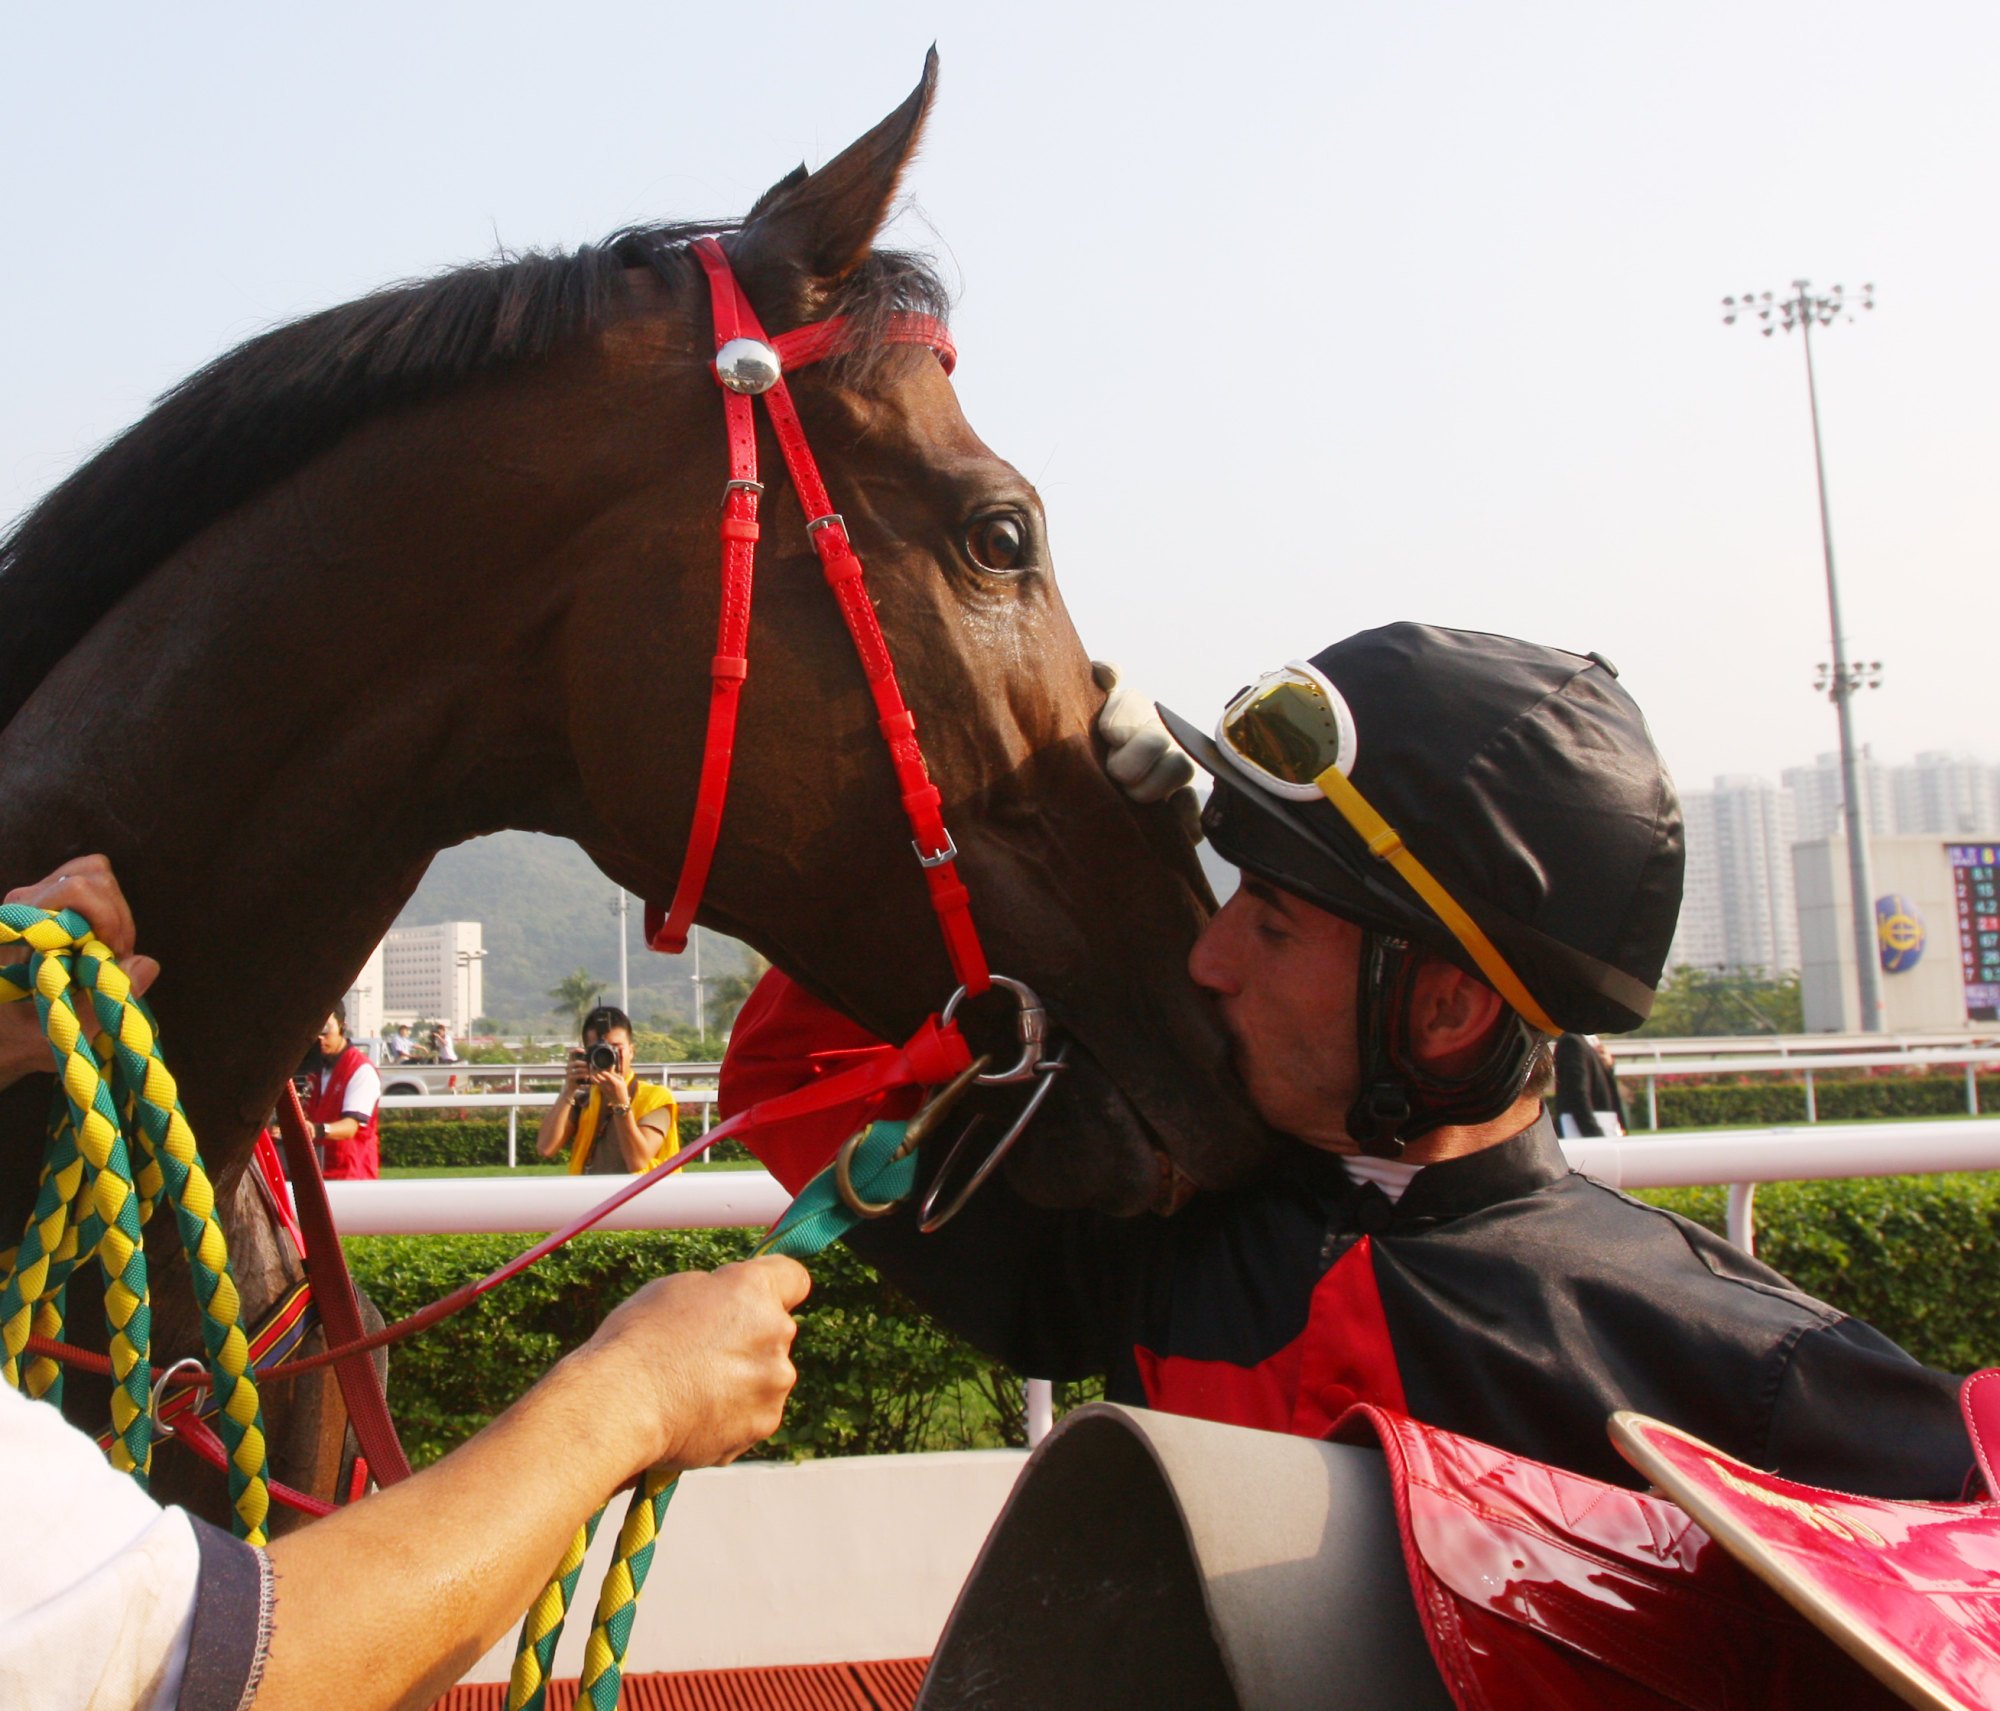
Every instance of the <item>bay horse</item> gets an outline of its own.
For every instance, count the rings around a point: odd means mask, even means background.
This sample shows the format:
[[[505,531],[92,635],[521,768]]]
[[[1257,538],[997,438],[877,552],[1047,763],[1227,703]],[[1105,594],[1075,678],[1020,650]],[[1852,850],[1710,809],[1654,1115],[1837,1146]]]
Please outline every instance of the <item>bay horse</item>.
[[[1021,1191],[1043,1202],[1142,1212],[1171,1175],[1219,1186],[1253,1168],[1271,1145],[1229,1072],[1225,1043],[1183,966],[1212,899],[1172,812],[1132,806],[1102,775],[1092,725],[1102,698],[1053,580],[1045,519],[1033,486],[976,438],[931,351],[866,338],[899,312],[943,313],[944,290],[919,259],[873,248],[933,102],[935,54],[910,98],[826,166],[781,178],[741,222],[628,230],[573,254],[521,256],[390,289],[258,336],[188,379],[29,512],[0,551],[0,871],[18,884],[87,849],[110,855],[162,974],[153,997],[194,1129],[220,1187],[252,1319],[290,1278],[242,1171],[254,1133],[308,1039],[442,848],[506,827],[572,838],[617,885],[664,903],[689,836],[718,604],[717,519],[727,464],[705,289],[689,241],[715,234],[772,333],[842,313],[864,334],[849,353],[794,378],[799,411],[858,551],[922,736],[993,967],[1034,986],[1075,1044],[1070,1068],[1008,1167]],[[953,989],[862,679],[789,494],[767,497],[735,771],[701,923],[739,938],[879,1035],[901,1039]],[[33,1192],[45,1092],[24,1084],[0,1104],[0,1216],[18,1230]],[[177,1257],[155,1235],[160,1360],[198,1346]],[[331,1476],[313,1430],[271,1422],[278,1478],[323,1492]],[[786,483],[765,425],[762,468]]]

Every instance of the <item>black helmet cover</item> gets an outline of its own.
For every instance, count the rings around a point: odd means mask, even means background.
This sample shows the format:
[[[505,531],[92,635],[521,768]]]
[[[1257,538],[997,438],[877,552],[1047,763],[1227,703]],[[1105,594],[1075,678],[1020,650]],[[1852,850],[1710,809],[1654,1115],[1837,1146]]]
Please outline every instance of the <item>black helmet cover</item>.
[[[1485,933],[1554,1021],[1575,1032],[1619,1032],[1644,1021],[1678,919],[1683,869],[1682,821],[1677,794],[1638,708],[1606,661],[1497,635],[1402,623],[1352,635],[1309,662],[1341,693],[1353,717],[1356,743],[1349,779]],[[1261,788],[1208,737],[1162,707],[1175,738],[1217,781],[1203,823],[1223,857],[1346,919],[1409,940],[1486,980],[1470,954],[1400,876],[1373,855],[1331,801],[1294,802]]]

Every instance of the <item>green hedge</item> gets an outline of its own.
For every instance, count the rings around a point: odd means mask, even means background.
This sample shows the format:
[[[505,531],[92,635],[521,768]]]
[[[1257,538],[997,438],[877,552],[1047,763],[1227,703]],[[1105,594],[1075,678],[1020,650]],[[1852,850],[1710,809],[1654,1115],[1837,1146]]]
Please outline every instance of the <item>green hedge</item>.
[[[1990,1305],[2000,1298],[2000,1176],[1969,1174],[1765,1185],[1757,1190],[1754,1206],[1757,1255],[1809,1293],[1874,1325],[1924,1362],[1955,1373],[2000,1363],[2000,1329]],[[1651,1191],[1641,1197],[1723,1232],[1725,1191],[1720,1188]]]
[[[433,1169],[507,1166],[507,1129],[504,1117],[408,1117],[392,1112],[384,1114],[381,1126],[382,1164],[391,1167]],[[540,1111],[525,1107],[520,1116],[516,1157],[523,1163],[534,1163],[534,1144],[540,1117]],[[689,1144],[702,1134],[699,1109],[680,1116],[679,1125],[683,1145]],[[707,1155],[715,1161],[750,1156],[739,1142],[724,1140]]]
[[[1017,1445],[1025,1442],[1018,1383],[966,1345],[936,1329],[859,1260],[838,1247],[813,1263],[814,1291],[803,1311],[794,1357],[801,1376],[784,1427],[760,1455],[791,1457]],[[746,1230],[586,1235],[452,1319],[393,1351],[389,1398],[412,1460],[430,1462],[492,1418],[569,1348],[583,1341],[611,1307],[649,1277],[673,1270],[715,1266],[746,1255],[756,1237]],[[524,1236],[350,1238],[345,1244],[358,1283],[392,1321],[495,1267],[527,1244]]]
[[[1769,1079],[1672,1082],[1663,1079],[1656,1088],[1660,1129],[1805,1123],[1807,1114],[1803,1081]],[[1815,1101],[1819,1120],[1828,1121],[1963,1115],[1966,1111],[1964,1074],[1895,1072],[1881,1075],[1815,1076]],[[1646,1121],[1646,1094],[1641,1072],[1628,1067],[1620,1077],[1632,1122],[1642,1130]],[[1978,1077],[1980,1110],[2000,1110],[2000,1076]]]
[[[1758,1255],[1812,1294],[1872,1323],[1927,1363],[1957,1372],[2000,1363],[2000,1336],[1989,1307],[2000,1295],[2000,1177],[1970,1175],[1773,1185],[1758,1190]],[[836,1248],[814,1262],[815,1292],[803,1312],[795,1356],[801,1377],[782,1432],[760,1455],[790,1457],[996,1446],[1023,1441],[1018,1387],[1003,1370],[933,1326],[846,1249]],[[592,1330],[608,1309],[645,1279],[668,1270],[713,1266],[744,1255],[754,1239],[748,1231],[587,1235],[462,1314],[393,1351],[390,1397],[412,1458],[425,1463],[475,1431]],[[523,1236],[353,1238],[346,1245],[358,1281],[392,1320],[490,1270],[526,1244]],[[1722,1231],[1723,1189],[1658,1190],[1643,1197]],[[1064,1407],[1095,1391],[1065,1386]]]

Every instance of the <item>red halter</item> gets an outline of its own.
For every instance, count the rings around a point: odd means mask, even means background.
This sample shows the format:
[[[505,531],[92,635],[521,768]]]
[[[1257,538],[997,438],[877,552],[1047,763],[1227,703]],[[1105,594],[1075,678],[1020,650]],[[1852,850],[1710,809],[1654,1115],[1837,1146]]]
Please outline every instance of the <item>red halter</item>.
[[[730,469],[721,508],[722,595],[706,737],[693,824],[672,903],[664,915],[649,902],[644,926],[651,948],[672,954],[682,951],[703,893],[721,828],[740,693],[745,680],[759,496],[753,396],[764,397],[778,443],[807,522],[807,532],[856,648],[889,750],[916,851],[957,981],[969,997],[986,991],[992,980],[970,912],[968,891],[955,874],[957,851],[942,818],[940,793],[930,781],[912,715],[903,700],[891,658],[841,516],[833,510],[782,373],[848,348],[848,323],[838,316],[768,339],[719,242],[702,237],[692,247],[709,281],[717,353],[736,341],[756,341],[764,351],[749,350],[753,372],[716,370],[723,397]],[[950,373],[957,355],[945,327],[932,317],[904,313],[890,319],[883,341],[927,345]],[[767,353],[776,358],[758,373],[755,362]]]

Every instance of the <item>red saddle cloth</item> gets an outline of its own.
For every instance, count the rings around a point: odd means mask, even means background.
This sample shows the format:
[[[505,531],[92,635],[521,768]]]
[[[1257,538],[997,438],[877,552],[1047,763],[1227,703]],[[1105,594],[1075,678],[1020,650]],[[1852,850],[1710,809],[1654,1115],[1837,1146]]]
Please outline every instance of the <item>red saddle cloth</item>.
[[[1620,1413],[1612,1422],[1613,1441],[1630,1462],[1679,1503],[1754,1574],[1907,1703],[1934,1711],[1975,1711],[2000,1704],[2000,1502],[1924,1503],[1870,1498],[1805,1486],[1747,1466],[1684,1432],[1638,1415]],[[1966,1380],[1960,1399],[1987,1492],[1995,1491],[1995,1453],[2000,1451],[2000,1371],[1985,1371]]]
[[[1408,1572],[1437,1666],[1460,1711],[1870,1711],[1897,1706],[1899,1700],[1739,1564],[1674,1503],[1556,1469],[1364,1404],[1346,1412],[1332,1435],[1343,1442],[1378,1443],[1388,1462]]]

